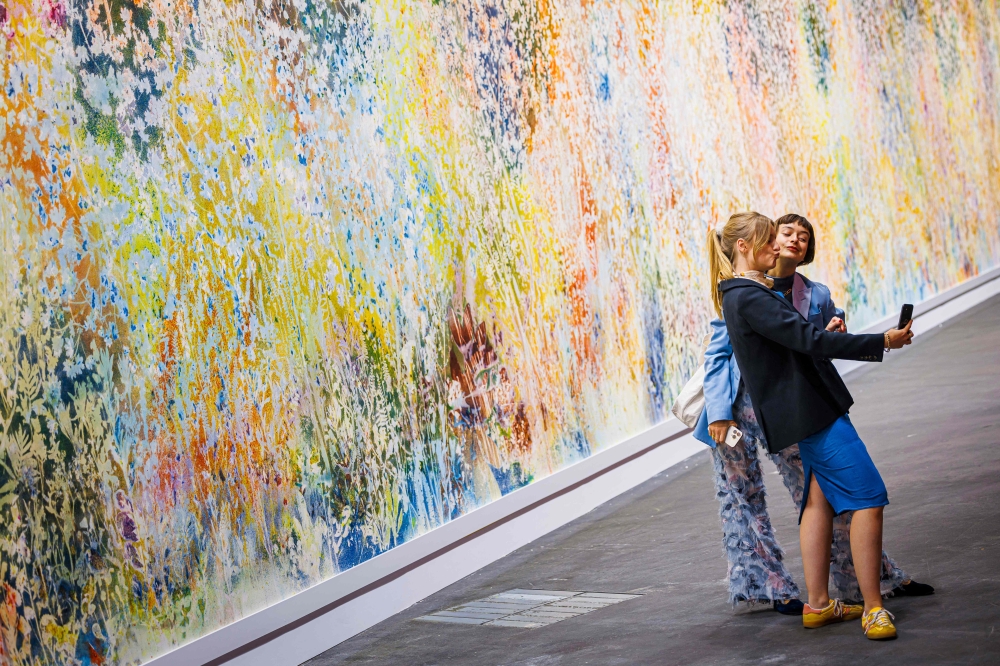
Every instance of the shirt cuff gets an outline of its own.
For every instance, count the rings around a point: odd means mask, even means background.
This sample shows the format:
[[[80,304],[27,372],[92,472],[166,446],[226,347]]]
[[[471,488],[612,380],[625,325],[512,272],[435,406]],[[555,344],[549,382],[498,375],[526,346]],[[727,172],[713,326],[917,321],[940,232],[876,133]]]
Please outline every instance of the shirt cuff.
[[[728,421],[733,420],[732,407],[730,406],[716,406],[712,408],[707,409],[707,419],[709,424],[722,420]]]

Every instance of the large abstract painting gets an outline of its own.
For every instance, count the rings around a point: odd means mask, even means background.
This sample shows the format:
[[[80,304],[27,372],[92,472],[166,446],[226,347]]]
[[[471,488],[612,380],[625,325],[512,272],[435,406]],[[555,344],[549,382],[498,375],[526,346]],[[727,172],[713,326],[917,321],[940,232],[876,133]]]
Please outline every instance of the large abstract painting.
[[[665,419],[670,400],[699,361],[710,312],[704,242],[707,230],[737,210],[805,214],[818,228],[818,259],[809,274],[829,284],[854,328],[1000,264],[1000,7],[995,0],[764,0],[752,2],[592,0],[1,0],[0,28],[0,665],[137,664],[263,608]]]

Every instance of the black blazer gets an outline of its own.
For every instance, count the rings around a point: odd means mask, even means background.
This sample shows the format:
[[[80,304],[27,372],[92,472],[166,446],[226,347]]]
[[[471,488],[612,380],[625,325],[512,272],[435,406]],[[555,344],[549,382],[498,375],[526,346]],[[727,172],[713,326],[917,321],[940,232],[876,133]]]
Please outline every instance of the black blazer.
[[[865,361],[882,361],[884,335],[858,335],[826,332],[804,319],[790,302],[758,282],[743,278],[722,281],[718,287],[723,293],[723,312],[734,354],[758,421],[766,438],[769,451],[775,453],[819,432],[847,412],[854,400],[829,358]]]

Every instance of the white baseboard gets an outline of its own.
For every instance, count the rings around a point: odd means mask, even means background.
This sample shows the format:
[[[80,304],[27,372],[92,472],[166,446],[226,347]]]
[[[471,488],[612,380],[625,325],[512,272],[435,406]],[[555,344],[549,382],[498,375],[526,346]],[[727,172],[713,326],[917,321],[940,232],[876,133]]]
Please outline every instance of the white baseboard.
[[[298,594],[204,636],[148,662],[152,666],[296,666],[559,527],[705,449],[682,424],[672,418],[667,421],[446,524]],[[914,331],[922,333],[1000,293],[1000,267],[915,306]],[[896,319],[893,315],[861,332],[872,332],[891,327]],[[837,361],[839,370],[845,374],[865,364]]]

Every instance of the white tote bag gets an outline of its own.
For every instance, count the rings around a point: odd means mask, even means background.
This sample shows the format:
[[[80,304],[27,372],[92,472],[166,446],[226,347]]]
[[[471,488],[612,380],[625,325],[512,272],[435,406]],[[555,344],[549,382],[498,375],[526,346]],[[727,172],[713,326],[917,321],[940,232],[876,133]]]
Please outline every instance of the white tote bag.
[[[688,427],[693,428],[697,423],[705,404],[704,391],[704,382],[705,372],[704,365],[701,365],[682,389],[671,409],[674,416]]]

